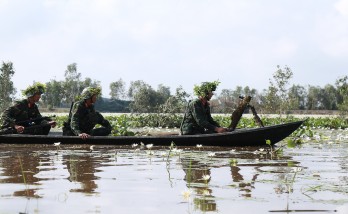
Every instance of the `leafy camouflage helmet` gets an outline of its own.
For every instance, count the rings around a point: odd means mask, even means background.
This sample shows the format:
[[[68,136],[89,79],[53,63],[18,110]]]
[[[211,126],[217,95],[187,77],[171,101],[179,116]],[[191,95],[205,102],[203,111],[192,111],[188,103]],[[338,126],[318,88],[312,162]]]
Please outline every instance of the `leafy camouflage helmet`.
[[[22,91],[22,95],[28,97],[28,98],[34,96],[36,94],[40,94],[40,95],[44,93],[45,93],[46,87],[46,85],[39,82],[37,82],[32,85],[33,86],[29,86],[24,90]]]
[[[214,81],[212,82],[204,82],[200,84],[202,85],[195,85],[193,90],[195,95],[199,97],[204,97],[206,96],[211,92],[215,91],[217,87],[220,83],[219,81]]]
[[[83,90],[81,94],[81,98],[85,100],[89,99],[94,95],[95,95],[99,96],[101,93],[101,88],[99,87],[87,87],[84,89]]]

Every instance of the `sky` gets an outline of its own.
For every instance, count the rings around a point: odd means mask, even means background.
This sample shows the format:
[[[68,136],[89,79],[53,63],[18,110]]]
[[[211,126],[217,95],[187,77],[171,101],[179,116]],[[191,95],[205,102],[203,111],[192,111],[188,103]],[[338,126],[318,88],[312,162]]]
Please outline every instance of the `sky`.
[[[156,89],[160,83],[170,88],[174,94],[176,87],[182,86],[188,93],[192,93],[193,86],[202,82],[220,80],[219,89],[234,89],[238,86],[254,88],[260,92],[269,87],[269,81],[277,69],[277,64],[282,68],[288,66],[294,74],[289,84],[306,86],[310,85],[323,87],[327,84],[334,85],[336,80],[348,74],[348,0],[125,0],[0,0],[0,62],[12,62],[15,70],[12,81],[19,92],[35,81],[44,82],[64,80],[64,74],[68,64],[77,63],[77,72],[81,73],[82,79],[87,78],[101,82],[104,97],[109,97],[109,84],[122,79],[128,88],[131,81],[142,80]]]

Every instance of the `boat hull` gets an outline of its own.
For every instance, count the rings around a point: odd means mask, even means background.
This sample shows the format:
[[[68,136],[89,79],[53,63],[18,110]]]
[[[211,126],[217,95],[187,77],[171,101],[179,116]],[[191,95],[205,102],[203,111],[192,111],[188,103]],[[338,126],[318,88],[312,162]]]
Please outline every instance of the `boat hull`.
[[[266,145],[266,140],[270,140],[271,144],[275,144],[287,137],[297,129],[300,127],[303,121],[294,122],[257,128],[245,129],[237,129],[233,132],[212,134],[196,135],[172,135],[150,136],[94,136],[84,140],[77,136],[39,135],[30,135],[16,134],[0,135],[0,143],[15,144],[48,144],[58,142],[65,144],[84,144],[107,145],[130,145],[136,143],[152,144],[155,146],[169,146],[172,142],[179,146],[195,146],[198,144],[205,146],[219,146],[223,147],[246,146],[261,146]]]

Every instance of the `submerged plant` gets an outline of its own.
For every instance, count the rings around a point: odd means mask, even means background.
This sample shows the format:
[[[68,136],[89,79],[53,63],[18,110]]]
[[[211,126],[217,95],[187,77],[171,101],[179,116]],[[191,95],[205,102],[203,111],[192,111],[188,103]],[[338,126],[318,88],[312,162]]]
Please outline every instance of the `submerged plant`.
[[[23,182],[26,188],[26,193],[28,197],[29,195],[29,189],[28,185],[26,181],[26,177],[25,176],[23,167],[21,159],[22,158],[18,155],[19,162],[20,166],[23,179]]]
[[[238,159],[230,159],[230,161],[229,162],[231,166],[237,166],[238,161],[236,160]]]
[[[270,153],[273,158],[273,155],[279,155],[283,153],[283,145],[278,148],[275,150],[273,150],[273,146],[270,140],[266,140],[266,144],[269,145],[270,149]],[[261,152],[261,149],[260,150]]]

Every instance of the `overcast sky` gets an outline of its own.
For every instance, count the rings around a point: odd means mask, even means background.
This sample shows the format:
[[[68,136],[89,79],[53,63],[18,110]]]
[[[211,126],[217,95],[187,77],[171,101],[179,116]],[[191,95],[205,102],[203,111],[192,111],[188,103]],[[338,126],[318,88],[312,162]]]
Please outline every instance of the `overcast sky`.
[[[53,79],[64,80],[64,72],[69,64],[77,62],[77,68],[83,79],[87,77],[100,81],[103,88],[103,96],[109,97],[109,84],[122,78],[128,88],[130,81],[143,80],[155,89],[160,83],[170,87],[173,92],[180,84],[187,92],[192,93],[193,85],[205,81],[221,80],[220,89],[233,89],[237,86],[248,86],[261,91],[269,86],[269,80],[277,69],[277,65],[290,67],[294,75],[290,84],[322,86],[335,83],[338,78],[348,74],[348,0],[0,0],[0,61],[13,62],[15,70],[13,81],[19,92],[34,81],[47,82]]]

